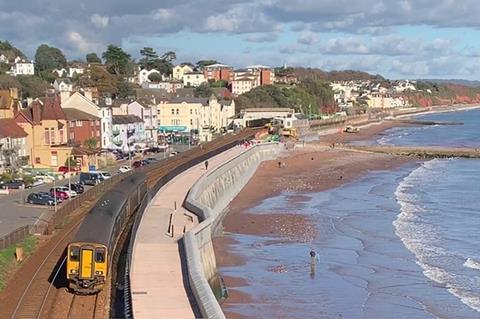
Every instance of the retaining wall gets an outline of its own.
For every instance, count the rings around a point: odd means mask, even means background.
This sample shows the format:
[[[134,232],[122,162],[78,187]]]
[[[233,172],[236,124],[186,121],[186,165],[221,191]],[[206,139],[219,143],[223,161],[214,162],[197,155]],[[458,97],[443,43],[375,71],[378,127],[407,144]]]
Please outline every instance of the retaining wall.
[[[276,158],[280,150],[279,143],[266,143],[257,145],[202,177],[191,189],[184,203],[184,207],[196,214],[202,222],[184,235],[184,244],[190,285],[202,315],[206,318],[225,318],[215,294],[221,290],[219,277],[217,272],[215,256],[212,241],[212,235],[215,228],[218,224],[227,205],[240,191],[253,175],[261,162]]]

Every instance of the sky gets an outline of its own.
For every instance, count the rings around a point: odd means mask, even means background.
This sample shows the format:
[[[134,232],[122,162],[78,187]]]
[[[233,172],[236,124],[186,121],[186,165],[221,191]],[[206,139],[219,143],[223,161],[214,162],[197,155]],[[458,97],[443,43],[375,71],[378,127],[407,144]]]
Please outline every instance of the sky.
[[[59,47],[69,59],[84,59],[87,52],[97,52],[100,56],[108,44],[120,45],[135,58],[139,57],[139,50],[146,46],[153,47],[159,53],[174,50],[177,54],[177,62],[195,62],[201,59],[213,59],[237,67],[254,64],[314,67],[326,70],[359,70],[381,75],[393,79],[416,78],[479,79],[480,61],[480,6],[476,0],[397,0],[393,1],[363,0],[155,0],[0,0],[0,39],[9,41],[33,58],[36,48],[43,43]]]

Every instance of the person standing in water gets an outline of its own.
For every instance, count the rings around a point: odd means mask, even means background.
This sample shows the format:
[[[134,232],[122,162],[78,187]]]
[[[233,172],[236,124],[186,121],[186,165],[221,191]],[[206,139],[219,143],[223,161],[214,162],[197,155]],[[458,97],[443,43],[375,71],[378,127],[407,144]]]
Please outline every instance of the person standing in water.
[[[315,277],[316,271],[316,265],[318,261],[318,258],[316,252],[312,249],[310,252],[310,271],[311,269],[310,275],[312,279]]]

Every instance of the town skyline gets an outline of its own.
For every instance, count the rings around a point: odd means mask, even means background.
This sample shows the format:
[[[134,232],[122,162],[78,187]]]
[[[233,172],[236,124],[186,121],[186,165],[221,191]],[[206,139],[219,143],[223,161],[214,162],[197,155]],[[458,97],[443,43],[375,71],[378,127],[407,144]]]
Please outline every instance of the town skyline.
[[[37,46],[44,43],[61,48],[69,60],[83,58],[88,51],[101,54],[109,43],[117,44],[138,60],[140,48],[153,46],[158,52],[173,51],[177,53],[176,63],[197,61],[203,59],[214,59],[236,67],[254,64],[300,66],[318,68],[328,71],[352,69],[382,75],[390,79],[451,78],[474,80],[478,79],[476,71],[480,65],[480,48],[473,42],[478,36],[477,8],[472,1],[442,2],[425,1],[420,4],[407,1],[396,3],[363,0],[355,2],[310,1],[304,2],[274,0],[246,2],[234,1],[227,4],[216,1],[178,1],[159,4],[153,1],[144,1],[141,5],[120,1],[91,5],[90,0],[75,4],[52,1],[46,6],[39,1],[21,1],[14,3],[3,3],[0,10],[3,23],[0,32],[2,37],[21,49],[32,59]]]

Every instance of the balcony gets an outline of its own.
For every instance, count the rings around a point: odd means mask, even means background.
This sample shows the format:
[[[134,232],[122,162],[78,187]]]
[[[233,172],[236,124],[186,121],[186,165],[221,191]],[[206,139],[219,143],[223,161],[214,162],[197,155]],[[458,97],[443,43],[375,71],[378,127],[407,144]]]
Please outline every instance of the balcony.
[[[135,133],[135,129],[130,129],[128,130],[127,131],[127,136],[130,137],[134,135]]]
[[[116,136],[120,135],[120,130],[118,129],[113,129],[112,132],[114,136]]]
[[[123,145],[123,141],[121,140],[114,140],[113,142],[116,146],[121,147]]]

